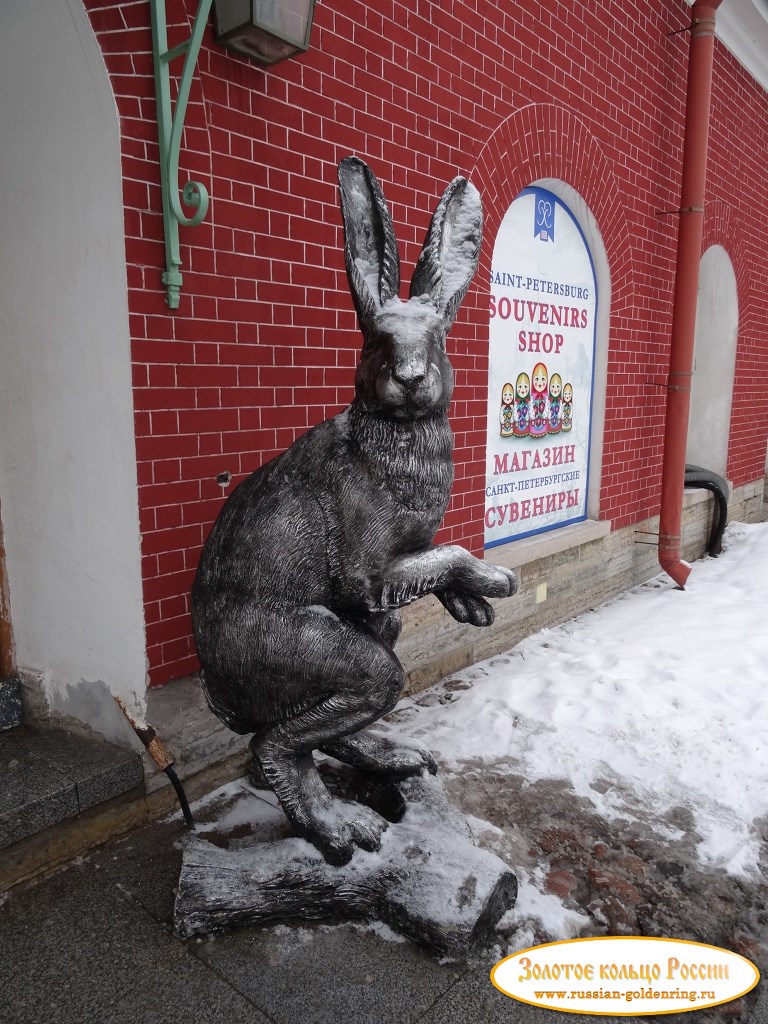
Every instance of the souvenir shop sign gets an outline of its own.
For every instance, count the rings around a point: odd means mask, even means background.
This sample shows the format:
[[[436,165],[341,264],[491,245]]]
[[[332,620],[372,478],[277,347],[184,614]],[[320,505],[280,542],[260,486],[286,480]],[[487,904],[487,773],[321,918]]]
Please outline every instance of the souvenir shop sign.
[[[495,243],[491,279],[490,333],[485,526],[486,548],[586,519],[592,405],[597,292],[593,263],[584,235],[568,207],[550,191],[532,187],[521,192],[505,214]]]

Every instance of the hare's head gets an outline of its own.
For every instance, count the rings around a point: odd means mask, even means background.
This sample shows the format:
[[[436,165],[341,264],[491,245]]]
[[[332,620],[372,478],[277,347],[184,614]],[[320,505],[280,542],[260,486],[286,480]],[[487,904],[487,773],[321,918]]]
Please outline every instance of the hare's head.
[[[356,375],[356,398],[368,412],[388,419],[411,420],[447,410],[453,387],[453,372],[445,350],[446,336],[476,270],[482,233],[482,211],[479,193],[465,178],[457,177],[448,186],[435,211],[411,283],[409,301],[399,300],[400,270],[398,250],[390,214],[377,179],[363,161],[351,156],[339,165],[340,194],[345,233],[345,252],[347,273],[365,343]]]

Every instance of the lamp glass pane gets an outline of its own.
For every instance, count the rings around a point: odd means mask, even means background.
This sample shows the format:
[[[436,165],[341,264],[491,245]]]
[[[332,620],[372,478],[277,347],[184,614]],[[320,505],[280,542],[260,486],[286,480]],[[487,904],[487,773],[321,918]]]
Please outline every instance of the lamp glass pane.
[[[217,31],[218,34],[222,35],[248,22],[251,14],[249,0],[217,0],[215,7]]]
[[[267,30],[274,33],[284,39],[289,40],[302,49],[306,47],[306,41],[311,0],[253,0],[255,23]]]

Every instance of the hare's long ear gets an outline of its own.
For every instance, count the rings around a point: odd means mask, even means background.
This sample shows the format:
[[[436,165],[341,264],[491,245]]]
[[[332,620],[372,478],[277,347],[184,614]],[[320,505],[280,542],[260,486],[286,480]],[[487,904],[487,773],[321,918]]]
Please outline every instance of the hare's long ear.
[[[342,213],[345,233],[345,261],[350,287],[361,324],[365,325],[387,301],[398,294],[400,282],[400,267],[398,250],[389,210],[378,181],[368,166],[360,158],[348,157],[341,161],[338,172]]]
[[[457,177],[447,187],[435,211],[411,283],[410,296],[426,296],[443,317],[448,329],[452,323],[477,269],[482,236],[482,205],[479,191],[463,177]]]

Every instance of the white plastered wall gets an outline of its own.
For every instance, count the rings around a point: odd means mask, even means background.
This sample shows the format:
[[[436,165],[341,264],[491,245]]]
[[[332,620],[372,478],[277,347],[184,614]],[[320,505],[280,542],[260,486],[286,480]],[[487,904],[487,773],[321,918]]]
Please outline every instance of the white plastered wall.
[[[700,266],[694,356],[694,365],[686,458],[687,463],[701,466],[725,477],[726,473],[738,330],[738,298],[736,278],[729,256],[723,247],[715,244],[704,253]]]
[[[0,484],[16,661],[22,674],[38,681],[38,696],[48,712],[71,716],[114,738],[120,732],[111,693],[141,708],[146,690],[146,674],[118,119],[104,62],[81,0],[4,0],[0,52],[0,471]]]

